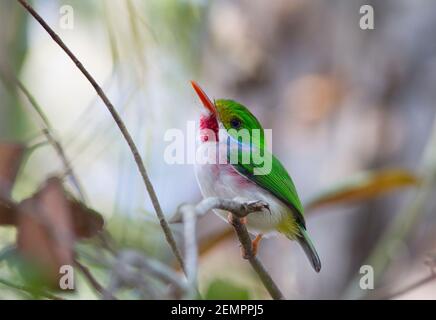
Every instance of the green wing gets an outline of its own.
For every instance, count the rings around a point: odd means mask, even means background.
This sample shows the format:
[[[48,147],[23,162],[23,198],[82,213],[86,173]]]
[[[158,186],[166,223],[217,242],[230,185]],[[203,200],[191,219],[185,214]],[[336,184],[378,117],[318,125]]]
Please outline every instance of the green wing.
[[[296,221],[305,228],[305,222],[303,214],[303,207],[298,196],[294,183],[286,170],[277,158],[273,155],[268,153],[266,157],[267,150],[262,158],[266,159],[270,158],[272,162],[270,166],[271,170],[267,170],[269,166],[266,166],[262,174],[254,174],[263,170],[260,168],[264,167],[264,163],[256,164],[251,157],[249,163],[244,163],[241,156],[238,157],[238,163],[232,165],[240,174],[246,177],[267,191],[271,192],[275,196],[287,205],[291,209],[294,214]]]

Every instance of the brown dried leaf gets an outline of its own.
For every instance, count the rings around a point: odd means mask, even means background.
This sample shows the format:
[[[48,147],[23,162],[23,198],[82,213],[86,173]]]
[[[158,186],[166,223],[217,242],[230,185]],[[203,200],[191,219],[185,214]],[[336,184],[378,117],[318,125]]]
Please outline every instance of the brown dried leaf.
[[[10,194],[15,181],[15,179],[19,169],[21,161],[25,148],[23,145],[19,144],[4,143],[0,143],[0,198],[7,199],[10,197]]]
[[[17,246],[20,253],[25,260],[38,267],[43,273],[43,278],[47,280],[47,285],[54,287],[58,287],[60,275],[59,270],[62,265],[73,265],[73,258],[74,254],[73,249],[75,239],[70,207],[67,200],[60,180],[56,178],[50,178],[40,191],[31,198],[26,200],[19,204],[18,209],[19,213],[18,218]]]
[[[315,197],[315,198],[308,202],[306,209],[308,210],[327,205],[372,198],[400,188],[416,185],[419,183],[420,179],[411,172],[403,169],[384,169],[386,170],[364,172],[354,175],[341,183]]]
[[[0,226],[3,225],[15,225],[16,223],[16,216],[15,207],[11,204],[7,202],[0,199]]]
[[[95,211],[85,206],[81,203],[75,200],[71,199],[68,201],[72,215],[73,225],[75,234],[77,238],[89,238],[94,236],[99,233],[102,229],[104,225],[104,221],[101,215]]]
[[[77,200],[68,198],[67,201],[71,213],[74,233],[77,239],[90,238],[102,231],[104,224],[104,218],[97,212],[87,207]],[[17,225],[17,212],[16,205],[8,201],[4,201],[0,199],[0,225]]]

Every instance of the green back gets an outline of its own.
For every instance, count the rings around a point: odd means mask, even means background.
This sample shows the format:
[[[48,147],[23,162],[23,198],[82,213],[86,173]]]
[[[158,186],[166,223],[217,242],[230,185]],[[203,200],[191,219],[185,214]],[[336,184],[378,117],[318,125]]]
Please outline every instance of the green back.
[[[298,196],[294,183],[286,170],[277,158],[272,154],[272,166],[270,172],[265,174],[254,174],[254,168],[258,167],[260,166],[251,162],[247,164],[240,163],[232,165],[238,172],[252,181],[264,189],[270,192],[288,206],[292,211],[297,222],[305,228],[305,222],[303,214],[303,207]]]

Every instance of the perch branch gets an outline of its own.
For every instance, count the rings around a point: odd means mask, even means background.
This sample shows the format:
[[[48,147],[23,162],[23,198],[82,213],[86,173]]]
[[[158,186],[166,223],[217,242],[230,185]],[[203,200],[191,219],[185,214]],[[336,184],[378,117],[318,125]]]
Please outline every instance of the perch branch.
[[[61,39],[45,21],[32,7],[26,0],[17,0],[37,21],[46,31],[50,36],[68,56],[91,84],[109,111],[129,147],[142,178],[159,221],[165,235],[166,239],[183,270],[185,269],[184,262],[175,240],[172,232],[165,218],[153,186],[149,178],[141,156],[126,126],[113,105],[100,86],[83,65]]]
[[[195,212],[198,217],[205,214],[212,209],[219,209],[228,211],[232,213],[234,218],[232,224],[240,242],[246,254],[247,259],[269,293],[273,299],[284,299],[284,297],[280,290],[273,280],[268,272],[256,256],[253,251],[251,239],[244,224],[241,223],[240,218],[245,217],[251,213],[264,209],[269,209],[268,204],[262,201],[242,202],[236,199],[223,199],[213,197],[205,199],[195,206]],[[184,211],[183,218],[186,218],[186,206],[190,205],[183,205],[176,214],[175,219],[177,222],[180,218],[180,213]],[[187,250],[196,250],[196,243],[194,248],[187,248]],[[184,221],[184,223],[191,223],[188,221]],[[185,225],[185,231],[187,229]]]
[[[278,300],[284,299],[283,295],[275,283],[258,258],[254,254],[251,239],[244,224],[243,225],[239,219],[234,219],[232,222],[234,228],[239,240],[243,247],[248,260],[252,267],[258,275],[267,290],[273,299]]]

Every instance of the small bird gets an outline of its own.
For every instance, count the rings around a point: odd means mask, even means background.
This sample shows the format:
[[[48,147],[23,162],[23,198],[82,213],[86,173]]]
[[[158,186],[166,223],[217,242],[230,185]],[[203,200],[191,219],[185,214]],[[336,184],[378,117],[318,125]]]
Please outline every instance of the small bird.
[[[287,171],[276,157],[271,154],[271,162],[270,170],[260,174],[255,174],[255,170],[260,166],[254,161],[251,153],[256,149],[265,149],[264,130],[255,116],[244,106],[236,101],[224,99],[218,99],[212,102],[196,82],[190,81],[193,87],[207,111],[200,116],[200,147],[208,147],[217,153],[210,152],[211,161],[204,163],[196,163],[195,170],[198,183],[204,197],[236,198],[246,201],[262,201],[268,204],[268,207],[248,215],[242,222],[246,224],[248,230],[257,237],[253,241],[253,252],[257,252],[257,248],[262,236],[277,233],[285,235],[288,239],[297,241],[302,247],[315,271],[319,272],[321,268],[321,262],[307,231],[302,206],[293,182]],[[252,139],[252,132],[259,131],[258,138],[241,142],[236,134],[244,129],[248,130]],[[220,161],[222,156],[229,160],[235,150],[239,152],[237,161]],[[214,209],[215,213],[224,218],[229,220],[229,213],[222,210]],[[236,148],[229,147],[229,140],[237,141]],[[248,161],[242,161],[249,152]],[[264,155],[269,151],[263,150]]]

